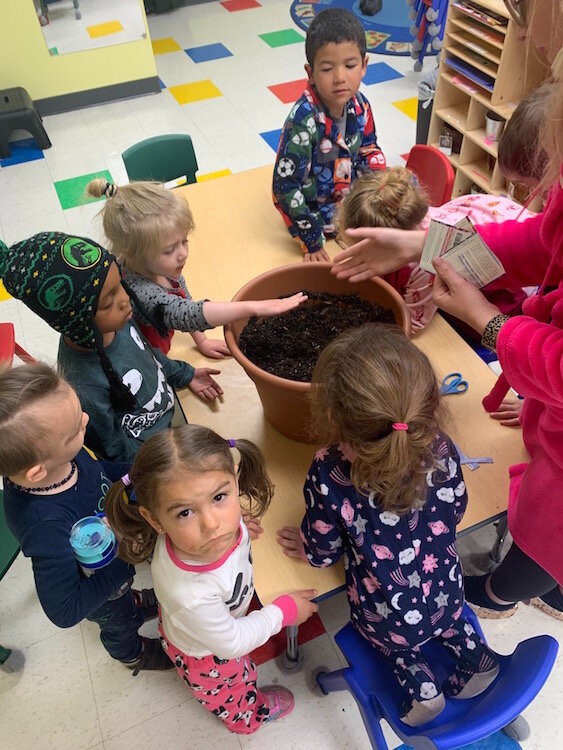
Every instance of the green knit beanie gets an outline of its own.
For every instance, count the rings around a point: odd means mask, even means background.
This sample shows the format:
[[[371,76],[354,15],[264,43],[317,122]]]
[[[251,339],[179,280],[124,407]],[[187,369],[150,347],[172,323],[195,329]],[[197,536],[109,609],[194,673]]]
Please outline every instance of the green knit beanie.
[[[94,241],[58,232],[44,232],[17,243],[9,248],[0,242],[0,273],[7,291],[36,313],[53,328],[77,345],[95,348],[94,318],[96,313],[99,297],[114,256]]]

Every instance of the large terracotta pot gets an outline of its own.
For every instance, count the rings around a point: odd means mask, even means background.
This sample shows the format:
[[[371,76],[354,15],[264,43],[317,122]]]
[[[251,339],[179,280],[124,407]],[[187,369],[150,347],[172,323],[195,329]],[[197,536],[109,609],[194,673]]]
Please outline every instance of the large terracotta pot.
[[[276,268],[253,279],[238,291],[232,301],[239,301],[274,298],[305,290],[343,294],[357,293],[361,298],[376,303],[387,309],[391,309],[397,322],[409,337],[411,332],[410,316],[402,297],[385,281],[377,277],[355,284],[337,278],[330,273],[331,263],[301,263]],[[309,427],[310,419],[309,396],[311,387],[310,383],[294,381],[276,376],[258,367],[243,354],[238,345],[239,336],[247,321],[240,320],[225,327],[225,339],[234,358],[238,361],[255,384],[267,419],[282,434],[297,441],[313,443],[317,442]]]

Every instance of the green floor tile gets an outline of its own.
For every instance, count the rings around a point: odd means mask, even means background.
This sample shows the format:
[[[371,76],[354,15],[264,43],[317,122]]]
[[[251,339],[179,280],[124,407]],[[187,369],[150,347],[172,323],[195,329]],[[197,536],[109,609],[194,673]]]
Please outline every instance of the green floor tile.
[[[55,187],[61,206],[63,210],[94,202],[102,199],[91,197],[85,194],[85,189],[87,184],[94,178],[102,177],[113,183],[113,179],[109,171],[105,170],[60,181],[54,183]]]
[[[293,29],[286,29],[278,31],[260,34],[260,38],[272,48],[305,41],[304,37],[295,30]]]

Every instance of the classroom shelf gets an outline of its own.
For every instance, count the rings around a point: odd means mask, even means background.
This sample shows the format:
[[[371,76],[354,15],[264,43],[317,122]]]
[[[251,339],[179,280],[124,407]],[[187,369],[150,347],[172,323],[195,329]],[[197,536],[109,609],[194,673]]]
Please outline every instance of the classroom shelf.
[[[456,130],[462,135],[460,153],[448,157],[456,172],[453,196],[469,193],[473,185],[490,194],[506,194],[506,184],[498,166],[498,143],[485,141],[485,113],[491,110],[505,120],[509,120],[519,100],[529,91],[540,85],[548,73],[536,52],[527,48],[527,42],[506,9],[503,0],[450,0],[437,86],[427,142],[437,146],[440,136],[446,131]]]

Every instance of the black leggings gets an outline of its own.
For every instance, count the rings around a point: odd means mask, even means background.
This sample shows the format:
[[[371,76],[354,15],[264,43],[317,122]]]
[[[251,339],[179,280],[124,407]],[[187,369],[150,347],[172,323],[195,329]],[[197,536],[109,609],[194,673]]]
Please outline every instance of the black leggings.
[[[545,570],[529,557],[513,542],[506,556],[492,575],[490,582],[491,589],[496,596],[507,602],[515,602],[543,595],[556,587],[558,583]]]

